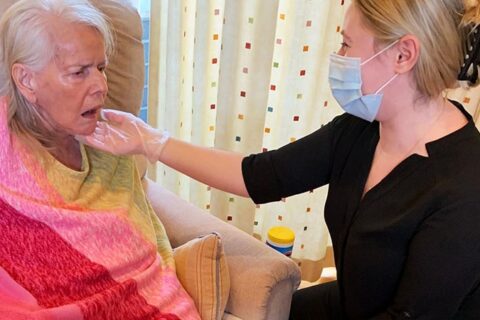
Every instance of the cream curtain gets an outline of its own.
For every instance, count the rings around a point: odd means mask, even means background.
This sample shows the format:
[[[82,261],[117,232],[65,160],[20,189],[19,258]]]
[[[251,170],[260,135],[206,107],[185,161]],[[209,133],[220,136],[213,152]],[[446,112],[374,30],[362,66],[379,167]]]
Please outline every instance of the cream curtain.
[[[341,112],[333,102],[327,83],[328,55],[339,47],[341,40],[339,33],[346,6],[340,1],[318,0],[160,0],[152,2],[150,73],[149,119],[154,125],[169,130],[175,137],[201,145],[235,151],[248,154],[279,147],[314,131]],[[200,207],[209,210],[218,217],[264,240],[269,227],[286,224],[296,232],[293,256],[301,261],[319,261],[324,255],[329,236],[323,218],[323,206],[326,188],[290,198],[280,202],[256,207],[252,201],[211,189],[159,164],[154,175],[164,186]]]
[[[448,91],[447,93],[447,97],[453,100],[455,100],[463,104],[466,109],[474,118],[476,122],[477,128],[480,129],[480,86],[478,86],[473,88],[461,87],[457,89]]]
[[[341,40],[340,32],[344,13],[349,1],[305,0],[153,0],[152,4],[150,71],[149,119],[154,126],[167,129],[175,137],[198,144],[248,154],[276,148],[293,141],[319,128],[341,112],[331,96],[327,79],[329,54],[339,48]],[[278,202],[257,207],[249,200],[214,190],[161,165],[150,171],[155,179],[187,200],[264,241],[268,229],[273,226],[286,225],[293,229],[296,235],[293,256],[302,266],[304,279],[313,280],[317,279],[322,266],[318,263],[324,256],[329,236],[322,216],[327,189],[322,188]],[[480,90],[460,91],[449,93],[456,96],[475,114],[480,96]]]

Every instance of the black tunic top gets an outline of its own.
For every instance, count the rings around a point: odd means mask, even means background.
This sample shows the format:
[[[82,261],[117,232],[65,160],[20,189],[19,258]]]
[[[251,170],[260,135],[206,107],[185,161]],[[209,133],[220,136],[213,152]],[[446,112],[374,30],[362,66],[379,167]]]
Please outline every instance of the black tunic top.
[[[362,197],[363,190],[369,173],[379,136],[379,122],[370,123],[347,114],[341,115],[317,131],[280,149],[246,157],[242,164],[243,175],[249,194],[257,204],[273,201],[329,184],[329,189],[325,209],[325,219],[332,239],[342,304],[349,319],[480,319],[480,135],[471,118],[459,103],[454,103],[468,118],[468,124],[459,130],[426,145],[429,157],[413,154],[403,161],[379,183]]]

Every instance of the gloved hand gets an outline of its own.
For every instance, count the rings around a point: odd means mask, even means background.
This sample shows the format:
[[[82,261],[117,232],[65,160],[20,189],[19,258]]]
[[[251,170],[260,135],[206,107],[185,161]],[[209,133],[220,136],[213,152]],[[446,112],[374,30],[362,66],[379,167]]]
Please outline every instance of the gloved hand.
[[[154,129],[139,118],[129,113],[105,108],[102,112],[102,118],[106,121],[98,121],[96,129],[91,135],[85,136],[75,136],[77,140],[93,147],[117,155],[144,154],[151,163],[158,161],[169,136],[168,132]]]

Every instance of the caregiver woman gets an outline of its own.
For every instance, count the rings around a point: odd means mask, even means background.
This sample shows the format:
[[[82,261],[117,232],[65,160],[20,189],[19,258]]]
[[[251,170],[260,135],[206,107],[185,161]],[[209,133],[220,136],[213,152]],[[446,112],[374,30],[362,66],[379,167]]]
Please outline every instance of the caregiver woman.
[[[171,138],[130,115],[111,111],[105,112],[106,122],[98,122],[96,132],[85,139],[92,145],[117,154],[142,153],[213,187],[243,196],[249,196],[257,203],[269,202],[329,184],[329,192],[325,208],[325,217],[332,239],[338,276],[337,281],[300,290],[293,297],[290,319],[480,319],[480,136],[471,117],[460,103],[444,99],[444,89],[457,87],[457,76],[476,83],[480,32],[471,30],[480,22],[478,1],[442,0],[354,0],[346,13],[342,32],[343,42],[338,53],[331,56],[329,80],[333,95],[346,112],[316,132],[276,150],[248,156],[194,146]]]

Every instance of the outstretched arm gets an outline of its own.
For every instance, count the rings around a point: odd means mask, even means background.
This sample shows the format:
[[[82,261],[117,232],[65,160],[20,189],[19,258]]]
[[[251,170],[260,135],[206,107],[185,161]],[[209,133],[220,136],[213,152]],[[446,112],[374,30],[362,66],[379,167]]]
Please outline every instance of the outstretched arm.
[[[197,146],[176,139],[170,138],[166,132],[151,127],[140,119],[129,113],[112,110],[103,110],[102,115],[105,121],[99,121],[94,132],[88,136],[78,136],[77,139],[91,146],[117,155],[136,154],[144,154],[151,162],[160,161],[172,168],[214,188],[242,196],[248,197],[248,193],[243,179],[241,165],[243,157],[241,154]]]
[[[176,139],[170,138],[166,144],[159,160],[170,167],[179,171],[194,179],[220,190],[246,197],[249,196],[243,179],[241,165],[243,157],[241,154],[197,146]]]

